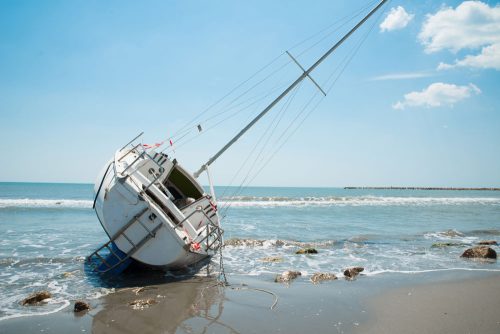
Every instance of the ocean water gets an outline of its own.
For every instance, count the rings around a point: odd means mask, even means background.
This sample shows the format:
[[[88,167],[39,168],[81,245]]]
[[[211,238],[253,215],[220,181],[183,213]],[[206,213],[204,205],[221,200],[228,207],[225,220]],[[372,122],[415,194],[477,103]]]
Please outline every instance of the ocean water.
[[[290,269],[299,270],[306,276],[319,271],[341,274],[343,268],[350,266],[363,266],[367,275],[373,276],[454,270],[475,271],[500,271],[499,263],[463,260],[459,255],[467,248],[481,240],[500,240],[500,192],[480,191],[366,190],[346,190],[338,188],[277,188],[255,187],[238,192],[236,188],[217,187],[216,191],[226,239],[230,245],[224,248],[224,262],[228,278],[250,276],[265,280],[272,280],[275,274]],[[113,287],[105,286],[95,277],[84,270],[84,258],[107,239],[92,209],[93,185],[80,184],[0,183],[0,320],[21,316],[54,312],[63,308],[76,299],[92,299],[114,292]],[[32,292],[45,289],[50,290],[54,296],[45,307],[23,307],[18,302]],[[316,255],[295,255],[296,249],[313,246],[320,252]],[[270,256],[281,257],[281,262],[269,263],[260,260]],[[452,243],[456,245],[447,247],[436,247],[438,243]]]

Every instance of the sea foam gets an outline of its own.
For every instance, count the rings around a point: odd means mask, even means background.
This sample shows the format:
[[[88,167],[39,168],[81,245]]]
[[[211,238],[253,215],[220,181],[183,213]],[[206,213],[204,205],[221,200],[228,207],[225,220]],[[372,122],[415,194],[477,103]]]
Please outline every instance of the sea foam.
[[[92,208],[93,201],[87,200],[82,200],[60,199],[35,199],[26,198],[22,199],[0,199],[0,209],[3,208]]]
[[[445,205],[462,205],[466,204],[475,205],[500,205],[500,198],[490,197],[394,197],[360,196],[344,197],[338,196],[316,197],[269,197],[247,196],[236,196],[232,197],[224,197],[219,200],[219,206],[244,207],[304,207],[315,206],[319,207],[324,206],[422,206]],[[57,199],[38,199],[24,198],[22,199],[0,199],[0,209],[7,208],[92,208],[93,201],[89,200]]]
[[[245,196],[237,196],[233,197],[224,197],[219,200],[219,204],[223,206],[242,207],[294,207],[317,206],[421,206],[444,205],[462,205],[466,204],[479,205],[500,205],[500,198],[490,197],[388,197],[366,196],[338,197],[340,196],[316,197],[302,197],[298,198],[290,197],[267,197]]]

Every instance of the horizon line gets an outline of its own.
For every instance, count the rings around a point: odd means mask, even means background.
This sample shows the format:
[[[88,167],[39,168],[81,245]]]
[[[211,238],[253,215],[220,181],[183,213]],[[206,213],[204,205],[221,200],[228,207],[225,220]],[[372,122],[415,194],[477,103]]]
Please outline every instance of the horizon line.
[[[398,186],[391,185],[387,186],[371,186],[369,185],[361,186],[298,186],[290,185],[286,186],[272,185],[251,185],[244,188],[255,188],[259,187],[264,188],[317,188],[321,189],[334,188],[338,188],[348,190],[414,190],[485,190],[500,191],[500,186],[475,186],[471,187],[457,186]],[[84,182],[61,182],[39,181],[0,181],[0,184],[44,184],[89,185],[94,185],[94,183]],[[213,185],[216,187],[238,187],[238,185]],[[208,183],[203,185],[203,187],[209,187]]]

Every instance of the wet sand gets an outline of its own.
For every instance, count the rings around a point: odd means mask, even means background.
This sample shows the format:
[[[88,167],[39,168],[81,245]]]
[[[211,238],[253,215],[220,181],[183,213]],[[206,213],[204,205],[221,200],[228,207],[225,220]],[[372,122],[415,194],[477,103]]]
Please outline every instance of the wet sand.
[[[462,281],[410,286],[389,291],[374,298],[366,304],[366,309],[370,317],[369,321],[358,328],[357,333],[479,333],[485,334],[490,333],[500,333],[500,276],[472,279]]]
[[[25,317],[0,321],[0,333],[79,333],[83,332],[104,333],[335,333],[449,333],[500,333],[500,273],[447,272],[441,273],[410,275],[389,274],[370,277],[362,276],[354,281],[339,280],[313,285],[306,276],[288,285],[273,282],[271,276],[262,278],[231,278],[231,287],[216,286],[216,280],[208,278],[192,278],[182,281],[149,285],[140,290],[132,287],[119,290],[115,293],[89,303],[94,307],[91,311],[77,315],[73,314],[72,306],[52,315]],[[144,306],[130,304],[136,300],[148,301]],[[270,292],[279,297],[276,307],[270,310],[276,298]]]

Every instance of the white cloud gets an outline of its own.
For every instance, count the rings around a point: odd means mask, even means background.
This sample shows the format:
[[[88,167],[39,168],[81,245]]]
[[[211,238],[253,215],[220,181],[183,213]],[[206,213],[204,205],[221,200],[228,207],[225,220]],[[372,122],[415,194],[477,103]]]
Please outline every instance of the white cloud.
[[[425,47],[426,52],[430,53],[446,49],[456,52],[462,49],[471,49],[493,44],[500,43],[500,6],[492,7],[480,1],[464,1],[455,9],[448,7],[443,8],[433,15],[428,14],[419,34],[419,38],[421,42]]]
[[[374,77],[371,78],[370,81],[377,81],[396,80],[403,80],[428,77],[435,75],[433,73],[427,72],[404,72],[402,73],[391,73]]]
[[[451,106],[458,102],[475,94],[480,94],[481,92],[479,88],[473,84],[470,84],[466,86],[460,86],[438,82],[430,85],[421,91],[415,91],[404,95],[404,100],[398,102],[393,105],[393,108],[402,110],[408,107],[425,107],[429,108],[432,107]]]
[[[380,25],[380,32],[395,30],[405,28],[408,24],[413,18],[415,14],[410,14],[406,12],[406,11],[401,5],[396,8],[391,8],[389,13],[384,20]]]
[[[464,59],[460,60],[456,60],[454,64],[439,63],[438,70],[443,70],[450,69],[456,67],[467,67],[480,68],[484,69],[489,68],[500,70],[500,43],[483,47],[481,53],[477,55],[467,55]]]
[[[419,34],[419,40],[424,46],[427,53],[437,52],[443,50],[448,50],[455,52],[466,49],[471,50],[481,48],[480,53],[468,55],[459,61],[458,59],[452,64],[442,63],[438,66],[438,70],[450,69],[456,67],[469,67],[486,69],[489,68],[500,70],[500,6],[491,7],[487,4],[480,1],[464,1],[454,9],[450,7],[444,7],[434,14],[428,14]]]

